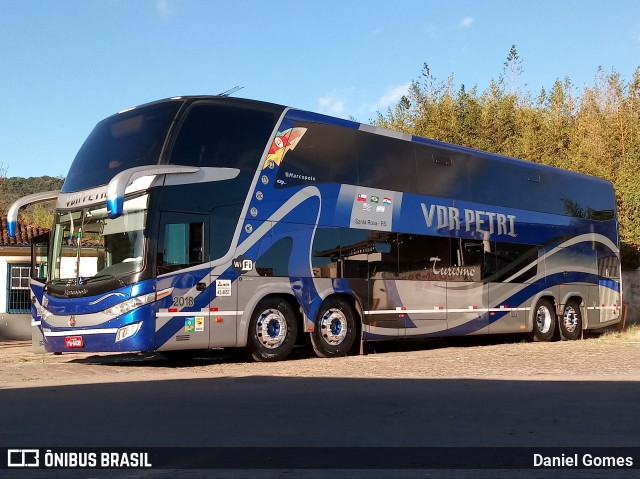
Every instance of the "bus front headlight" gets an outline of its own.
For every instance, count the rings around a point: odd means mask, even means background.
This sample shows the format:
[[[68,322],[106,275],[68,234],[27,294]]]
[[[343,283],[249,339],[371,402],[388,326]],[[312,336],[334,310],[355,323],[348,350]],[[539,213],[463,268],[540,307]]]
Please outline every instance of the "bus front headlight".
[[[129,299],[104,310],[104,313],[115,317],[120,316],[133,310],[141,306],[155,301],[156,297],[156,293],[155,292],[135,297]]]
[[[173,288],[169,288],[167,289],[138,296],[131,298],[106,309],[102,312],[114,317],[120,316],[139,307],[164,298],[172,293]]]

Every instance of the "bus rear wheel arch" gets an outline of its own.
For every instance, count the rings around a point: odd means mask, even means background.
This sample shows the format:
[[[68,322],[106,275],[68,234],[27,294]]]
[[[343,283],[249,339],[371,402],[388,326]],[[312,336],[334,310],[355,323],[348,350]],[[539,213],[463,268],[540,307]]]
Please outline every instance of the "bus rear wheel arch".
[[[270,296],[260,301],[254,310],[249,323],[247,350],[251,358],[256,361],[276,361],[284,359],[289,355],[296,342],[298,327],[298,319],[290,303],[285,299],[279,296]]]
[[[581,305],[581,300],[578,298],[571,298],[566,304],[562,316],[559,321],[559,325],[561,337],[566,340],[576,340],[580,338],[582,334],[583,323]]]
[[[314,329],[310,337],[312,349],[317,356],[325,358],[332,357],[344,356],[348,354],[354,345],[358,332],[357,315],[356,311],[349,301],[339,296],[334,296],[325,300],[320,307],[316,320]]]
[[[552,299],[546,297],[539,299],[535,307],[533,319],[533,338],[534,340],[547,342],[552,341],[556,338],[556,332],[558,328],[558,318],[557,318],[555,305]]]

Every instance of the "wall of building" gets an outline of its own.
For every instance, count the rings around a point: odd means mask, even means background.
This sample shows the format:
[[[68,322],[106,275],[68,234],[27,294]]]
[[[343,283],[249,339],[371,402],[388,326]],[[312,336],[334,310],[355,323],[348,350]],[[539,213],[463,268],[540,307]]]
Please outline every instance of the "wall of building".
[[[31,318],[30,314],[11,314],[7,313],[7,291],[8,287],[7,283],[8,265],[16,263],[26,264],[30,264],[30,252],[26,251],[25,255],[0,256],[0,340],[16,340],[31,339],[31,333],[30,328],[31,322]]]
[[[24,264],[30,264],[31,259],[29,253],[25,256],[21,255],[4,256],[0,256],[0,314],[5,314],[7,310],[7,290],[8,286],[7,283],[8,265],[17,263]]]
[[[640,323],[640,270],[634,271],[623,271],[623,301],[627,306],[626,323],[629,324]]]
[[[0,341],[7,340],[31,340],[31,314],[16,314],[0,313]]]

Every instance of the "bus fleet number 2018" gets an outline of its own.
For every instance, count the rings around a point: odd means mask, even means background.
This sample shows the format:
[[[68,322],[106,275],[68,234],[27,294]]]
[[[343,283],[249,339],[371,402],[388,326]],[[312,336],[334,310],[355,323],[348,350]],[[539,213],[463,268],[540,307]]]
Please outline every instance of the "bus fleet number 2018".
[[[194,297],[190,296],[185,296],[181,297],[174,297],[173,300],[173,305],[174,307],[178,307],[193,306],[194,304]]]

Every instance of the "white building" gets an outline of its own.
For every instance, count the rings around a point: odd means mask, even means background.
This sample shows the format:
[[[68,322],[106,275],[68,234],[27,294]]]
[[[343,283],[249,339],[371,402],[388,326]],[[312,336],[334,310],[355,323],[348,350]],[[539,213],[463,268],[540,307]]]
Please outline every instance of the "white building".
[[[9,238],[6,218],[2,217],[0,221],[0,340],[13,339],[30,339],[31,305],[29,284],[31,255],[31,243],[34,238],[48,231],[40,228],[19,223],[16,238]]]

